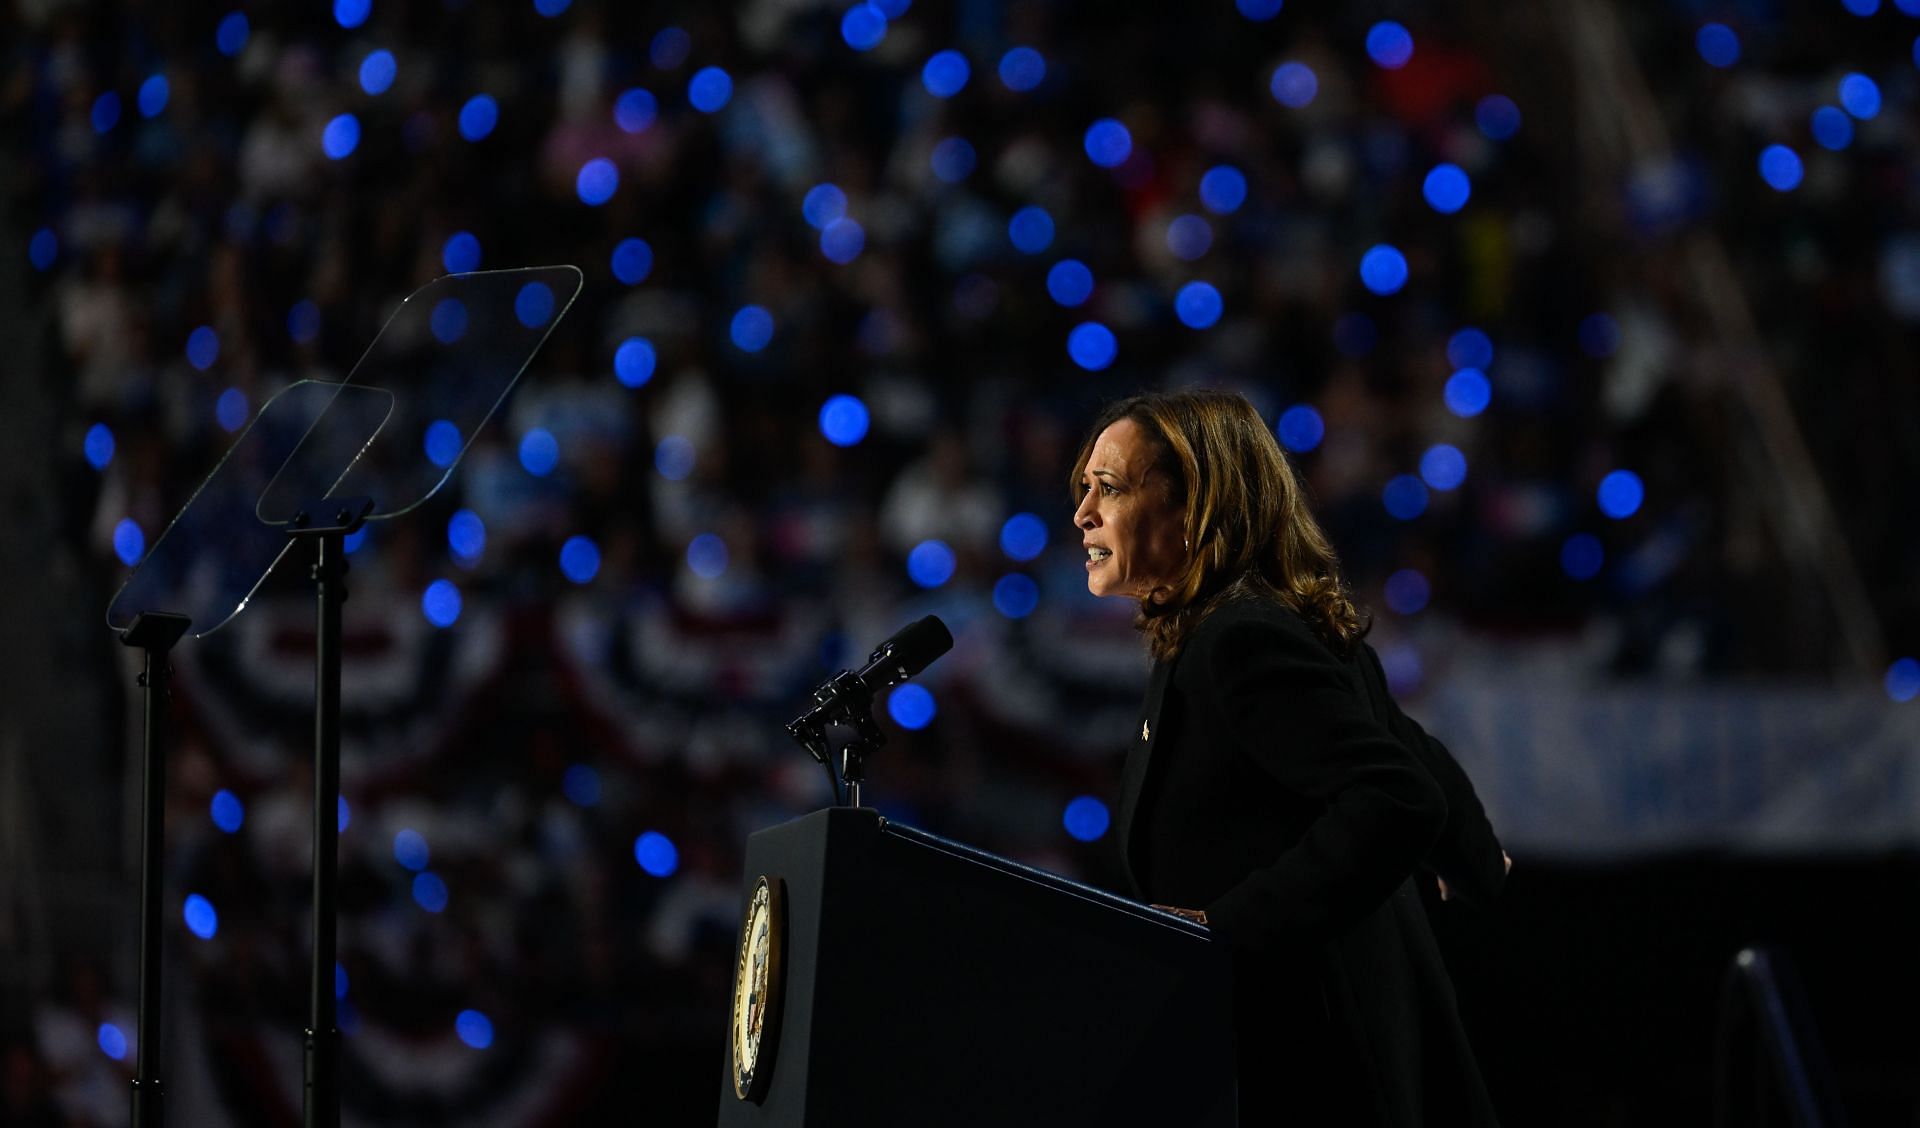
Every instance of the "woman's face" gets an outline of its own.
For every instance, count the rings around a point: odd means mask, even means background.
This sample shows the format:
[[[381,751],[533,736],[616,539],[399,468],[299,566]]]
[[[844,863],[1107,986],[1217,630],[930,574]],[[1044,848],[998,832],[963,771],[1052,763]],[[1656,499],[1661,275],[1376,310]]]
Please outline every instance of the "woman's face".
[[[1154,589],[1170,585],[1184,562],[1184,512],[1167,497],[1169,484],[1153,467],[1155,450],[1142,428],[1131,419],[1122,419],[1103,430],[1094,442],[1081,482],[1082,496],[1073,521],[1083,534],[1089,591],[1096,596],[1147,597]]]

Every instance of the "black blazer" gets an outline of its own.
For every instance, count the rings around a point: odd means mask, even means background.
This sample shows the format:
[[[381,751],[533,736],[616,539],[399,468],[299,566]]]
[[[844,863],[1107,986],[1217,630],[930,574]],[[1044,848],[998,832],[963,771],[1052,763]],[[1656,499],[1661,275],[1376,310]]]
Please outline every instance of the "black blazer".
[[[1467,777],[1445,748],[1393,704],[1376,654],[1362,642],[1343,658],[1321,642],[1296,613],[1276,600],[1248,597],[1228,601],[1198,625],[1175,661],[1155,664],[1139,729],[1124,768],[1115,833],[1135,895],[1153,902],[1206,909],[1212,928],[1233,947],[1242,1124],[1492,1125],[1496,1119],[1457,1013],[1453,991],[1412,879],[1417,871],[1434,870],[1465,902],[1484,902],[1497,894],[1505,878],[1501,848]]]

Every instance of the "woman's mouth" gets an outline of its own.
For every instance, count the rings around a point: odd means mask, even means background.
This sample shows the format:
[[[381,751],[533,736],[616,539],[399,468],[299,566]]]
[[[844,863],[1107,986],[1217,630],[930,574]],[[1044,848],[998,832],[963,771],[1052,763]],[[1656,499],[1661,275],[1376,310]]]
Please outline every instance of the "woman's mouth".
[[[1111,550],[1093,546],[1088,546],[1086,567],[1090,570],[1099,566],[1112,556]]]

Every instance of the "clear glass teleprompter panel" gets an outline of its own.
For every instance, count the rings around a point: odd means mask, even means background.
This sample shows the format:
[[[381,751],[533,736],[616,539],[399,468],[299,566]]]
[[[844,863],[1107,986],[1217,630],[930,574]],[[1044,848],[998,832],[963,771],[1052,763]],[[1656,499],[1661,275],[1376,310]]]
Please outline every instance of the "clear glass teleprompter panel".
[[[446,276],[426,285],[402,302],[344,383],[301,381],[272,398],[153,546],[107,609],[109,626],[123,631],[141,611],[162,611],[188,615],[196,639],[217,630],[241,610],[291,544],[286,525],[303,508],[324,497],[372,497],[372,519],[398,517],[426,501],[448,480],[463,453],[506,396],[582,287],[582,274],[571,265]]]

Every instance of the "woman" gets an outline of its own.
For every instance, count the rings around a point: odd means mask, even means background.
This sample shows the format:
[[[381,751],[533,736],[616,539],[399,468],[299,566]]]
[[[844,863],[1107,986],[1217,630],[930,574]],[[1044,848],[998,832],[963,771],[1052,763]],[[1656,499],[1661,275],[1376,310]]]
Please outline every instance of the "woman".
[[[1498,893],[1509,865],[1467,778],[1447,750],[1395,707],[1333,554],[1271,432],[1245,398],[1215,391],[1129,397],[1105,410],[1076,461],[1074,480],[1092,594],[1135,599],[1154,663],[1141,723],[1125,763],[1115,836],[1137,895],[1209,926],[1233,949],[1242,1124],[1491,1125],[1496,1120],[1455,1008],[1453,991],[1412,880],[1417,868],[1434,871],[1443,896],[1481,903]]]

